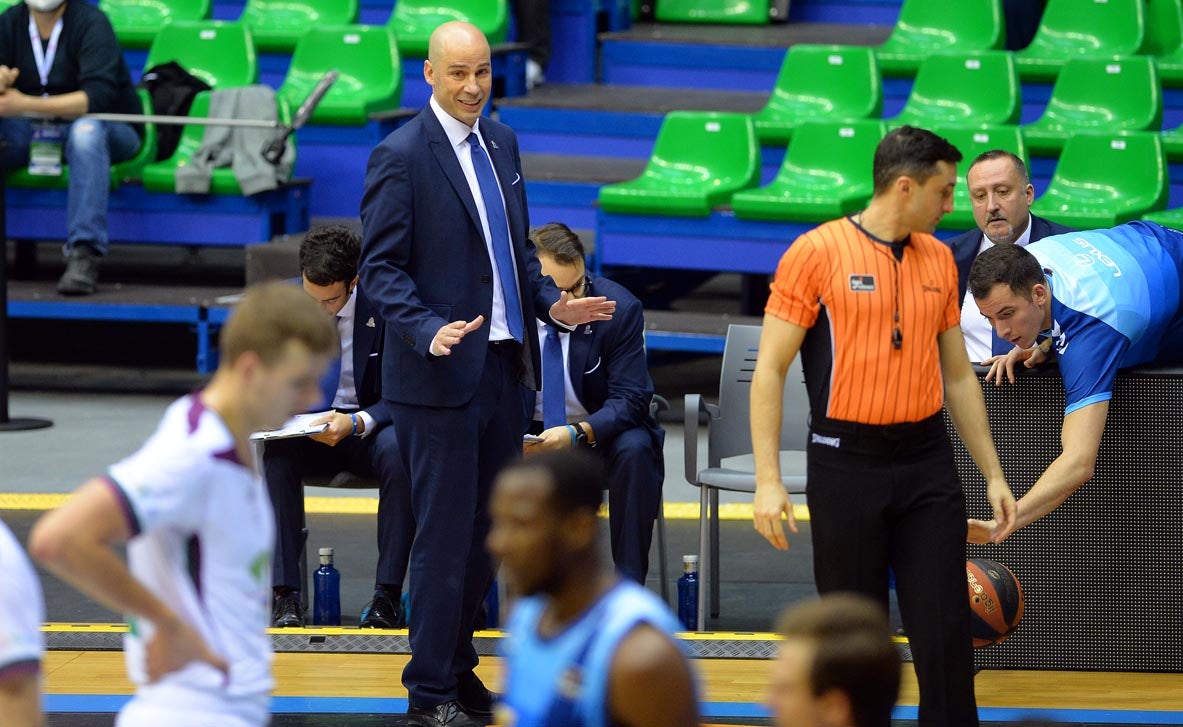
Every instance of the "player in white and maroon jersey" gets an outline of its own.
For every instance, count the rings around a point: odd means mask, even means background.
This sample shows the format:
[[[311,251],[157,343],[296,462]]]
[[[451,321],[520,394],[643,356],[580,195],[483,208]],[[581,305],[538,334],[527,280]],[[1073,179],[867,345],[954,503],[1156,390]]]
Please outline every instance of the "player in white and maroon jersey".
[[[0,590],[0,719],[4,725],[16,727],[32,727],[43,724],[40,700],[40,679],[44,642],[40,628],[46,616],[40,583],[20,544],[4,523],[0,520],[0,573],[4,574],[5,585]]]
[[[42,517],[30,535],[30,553],[45,566],[100,603],[125,614],[130,629],[125,644],[129,674],[138,691],[116,720],[119,727],[210,725],[254,727],[268,723],[272,649],[265,631],[270,620],[270,567],[274,528],[267,492],[251,460],[249,434],[255,430],[278,427],[290,414],[306,410],[320,399],[319,381],[337,344],[337,331],[316,304],[296,286],[272,283],[249,289],[219,336],[222,361],[208,386],[171,404],[154,433],[137,452],[109,468],[107,475],[90,480],[62,507]],[[126,566],[111,546],[127,541]]]

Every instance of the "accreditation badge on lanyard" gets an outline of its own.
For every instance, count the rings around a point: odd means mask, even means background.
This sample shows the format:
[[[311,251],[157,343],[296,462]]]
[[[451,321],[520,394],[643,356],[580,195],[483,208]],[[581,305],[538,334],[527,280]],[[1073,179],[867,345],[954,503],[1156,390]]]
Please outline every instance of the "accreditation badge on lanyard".
[[[61,176],[63,164],[63,149],[68,125],[52,120],[35,120],[32,122],[33,132],[30,147],[30,159],[28,171],[31,175],[44,176]],[[48,96],[48,83],[50,70],[55,59],[63,24],[60,18],[53,27],[47,47],[43,49],[40,36],[34,20],[31,16],[28,25],[31,45],[41,84],[43,96]]]

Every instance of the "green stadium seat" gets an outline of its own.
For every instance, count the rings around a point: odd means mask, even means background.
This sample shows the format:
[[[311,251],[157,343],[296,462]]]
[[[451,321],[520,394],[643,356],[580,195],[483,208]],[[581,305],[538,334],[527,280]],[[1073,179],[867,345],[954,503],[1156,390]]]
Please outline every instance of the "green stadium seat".
[[[188,124],[183,127],[177,149],[169,159],[144,165],[142,175],[144,189],[154,192],[174,193],[176,188],[175,173],[178,167],[186,166],[201,146],[206,125]],[[227,167],[213,169],[210,184],[210,195],[241,195],[242,191],[235,178],[233,170]],[[191,117],[208,117],[211,92],[205,90],[195,96],[189,113]],[[291,120],[290,106],[277,94],[278,117],[281,124],[289,124]],[[293,134],[286,143],[293,148],[297,138]]]
[[[760,220],[785,220],[803,222],[820,222],[840,217],[863,207],[873,194],[872,165],[875,150],[885,133],[885,124],[880,120],[856,120],[847,122],[806,122],[799,127],[789,146],[782,166],[773,182],[758,189],[738,192],[731,198],[731,205],[737,218]]]
[[[1059,74],[1043,115],[1037,120],[1022,127],[1026,143],[1034,155],[1055,156],[1070,136],[1081,131],[1158,131],[1162,124],[1163,108],[1162,92],[1153,58],[1146,56],[1130,56],[1125,58],[1103,59],[1078,58],[1068,61]]]
[[[1183,0],[1146,0],[1146,32],[1140,54],[1154,56],[1157,61],[1160,80],[1164,87],[1183,87]]]
[[[934,52],[1002,49],[1005,45],[1005,26],[1000,0],[904,0],[895,26],[887,41],[875,49],[880,69],[887,76],[910,76],[916,73],[921,61]]]
[[[1183,207],[1149,213],[1143,216],[1142,219],[1167,227],[1178,230],[1183,230]]]
[[[404,57],[425,58],[427,54],[429,37],[436,27],[445,22],[457,20],[470,22],[480,28],[493,46],[505,42],[508,29],[508,0],[397,0],[388,24],[395,32],[399,48]]]
[[[145,69],[170,61],[175,61],[191,73],[214,88],[227,88],[255,84],[258,79],[258,64],[252,37],[248,28],[240,23],[217,21],[197,21],[193,22],[171,22],[161,28],[149,51],[145,65]]]
[[[357,22],[359,6],[358,0],[247,0],[239,21],[249,27],[257,49],[264,52],[291,53],[300,39],[309,29],[335,25],[347,25]]]
[[[208,19],[211,14],[212,0],[100,0],[99,6],[110,20],[121,45],[126,48],[146,48],[150,46],[157,33],[164,24],[171,21],[195,21]]]
[[[669,113],[664,120],[656,140],[653,154],[639,179],[602,186],[598,202],[604,211],[634,214],[707,217],[713,207],[723,204],[734,192],[757,185],[760,178],[760,153],[750,115],[736,113],[679,111]]]
[[[767,24],[770,20],[770,0],[657,0],[655,10],[655,17],[658,22],[716,23],[739,24]]]
[[[1029,158],[1025,142],[1019,127],[1011,125],[977,128],[961,127],[935,128],[931,130],[951,143],[964,155],[958,166],[956,185],[954,189],[953,211],[942,218],[940,225],[941,229],[966,230],[976,227],[966,177],[969,167],[977,156],[987,151],[1001,149],[1011,152],[1026,162]]]
[[[401,101],[403,79],[397,45],[392,31],[385,26],[344,25],[313,28],[297,43],[288,72],[277,93],[282,96],[291,108],[297,108],[328,71],[335,70],[339,73],[337,80],[322,99],[310,120],[314,124],[357,126],[366,124],[370,115],[397,109]]]
[[[791,46],[787,51],[767,105],[753,117],[758,138],[763,145],[785,145],[789,143],[794,129],[802,122],[810,120],[848,120],[877,117],[882,114],[883,94],[881,81],[873,51],[866,47],[830,45],[802,45]]]
[[[1168,198],[1168,184],[1166,160],[1158,134],[1147,132],[1117,132],[1113,133],[1079,133],[1071,137],[1065,145],[1052,180],[1046,191],[1032,206],[1032,213],[1078,229],[1093,229],[1113,226],[1139,218],[1146,213],[1164,208]]]
[[[1079,57],[1108,57],[1134,55],[1142,45],[1145,33],[1145,0],[1048,0],[1040,25],[1030,45],[1026,48],[1016,52],[1016,60],[1021,78],[1025,81],[1052,82],[1068,59]]]
[[[921,63],[909,97],[899,115],[886,120],[891,129],[907,124],[924,128],[953,125],[994,125],[1019,123],[1021,109],[1021,90],[1012,55],[1005,51],[981,51],[968,53],[933,53]]]
[[[144,135],[140,149],[132,159],[112,165],[110,177],[111,188],[115,190],[124,180],[139,180],[144,166],[156,158],[157,129],[155,124],[144,124]],[[64,165],[61,176],[30,175],[26,168],[11,171],[5,176],[6,184],[11,187],[34,189],[64,189],[68,187],[69,167]],[[142,113],[150,115],[153,111],[150,95],[146,89],[137,89]]]

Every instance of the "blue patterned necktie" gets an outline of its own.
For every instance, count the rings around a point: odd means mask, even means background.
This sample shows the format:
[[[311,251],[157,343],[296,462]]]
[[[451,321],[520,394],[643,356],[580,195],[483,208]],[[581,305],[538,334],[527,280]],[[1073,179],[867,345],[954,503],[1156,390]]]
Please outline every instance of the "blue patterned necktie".
[[[543,427],[547,429],[567,424],[565,394],[566,384],[565,365],[559,331],[551,326],[547,326],[547,333],[543,353]]]
[[[515,340],[522,343],[524,330],[522,313],[508,231],[508,225],[501,192],[489,160],[475,132],[468,136],[472,162],[485,206],[494,256],[503,293],[508,330]]]

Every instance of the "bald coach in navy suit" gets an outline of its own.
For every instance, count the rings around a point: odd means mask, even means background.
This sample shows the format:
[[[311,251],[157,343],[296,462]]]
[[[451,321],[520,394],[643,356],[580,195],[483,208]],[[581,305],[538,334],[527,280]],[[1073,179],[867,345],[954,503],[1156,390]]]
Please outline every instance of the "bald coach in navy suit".
[[[409,724],[470,726],[492,713],[493,696],[472,671],[479,660],[471,642],[476,611],[493,577],[483,542],[488,530],[487,500],[493,477],[506,462],[521,453],[522,387],[539,387],[540,352],[532,327],[537,317],[564,328],[611,318],[614,303],[602,297],[572,299],[542,275],[528,233],[526,198],[516,137],[508,127],[480,116],[491,87],[490,49],[486,38],[470,23],[451,22],[438,27],[431,38],[423,73],[433,92],[428,108],[376,146],[369,160],[361,209],[363,232],[361,283],[385,321],[382,387],[409,477],[417,536],[411,549],[409,630],[412,655],[402,675],[409,694]]]

